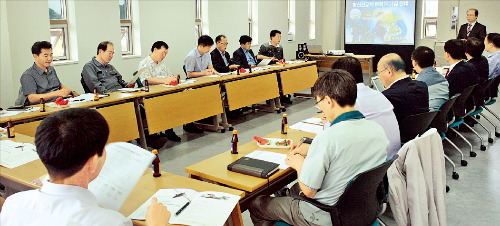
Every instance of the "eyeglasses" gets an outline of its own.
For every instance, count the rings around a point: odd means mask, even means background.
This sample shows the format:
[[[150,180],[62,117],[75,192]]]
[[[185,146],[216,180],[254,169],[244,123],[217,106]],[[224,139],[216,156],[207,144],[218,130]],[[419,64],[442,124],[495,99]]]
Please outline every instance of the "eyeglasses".
[[[227,41],[226,43],[218,42],[219,43],[223,45],[228,45]]]
[[[317,101],[315,105],[313,106],[315,107],[320,110],[321,110],[319,106],[320,102],[322,102],[325,98],[324,96],[321,100]]]
[[[377,71],[376,74],[379,75],[385,71],[389,69],[387,68],[386,68],[381,71]]]

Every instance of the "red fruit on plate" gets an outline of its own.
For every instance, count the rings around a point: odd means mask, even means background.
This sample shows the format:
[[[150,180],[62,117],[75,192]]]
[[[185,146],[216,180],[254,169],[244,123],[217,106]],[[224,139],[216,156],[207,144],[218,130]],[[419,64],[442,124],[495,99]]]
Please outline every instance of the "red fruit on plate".
[[[58,103],[61,103],[62,99],[62,97],[58,97],[55,101],[56,104],[61,105]]]
[[[241,68],[240,71],[240,73],[245,73],[247,71],[243,68]]]
[[[177,81],[175,80],[171,81],[169,84],[170,86],[174,86],[178,85]]]
[[[252,137],[258,142],[259,142],[260,145],[264,145],[268,143],[269,141],[267,139],[261,138],[257,136]]]
[[[279,146],[284,146],[284,141],[280,141],[279,144]]]
[[[291,140],[287,140],[287,144],[290,145],[291,145]]]

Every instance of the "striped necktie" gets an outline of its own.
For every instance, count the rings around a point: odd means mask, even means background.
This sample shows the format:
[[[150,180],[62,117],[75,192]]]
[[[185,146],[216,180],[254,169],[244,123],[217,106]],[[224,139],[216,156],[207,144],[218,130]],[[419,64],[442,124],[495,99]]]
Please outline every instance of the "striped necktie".
[[[468,37],[471,30],[471,26],[473,25],[469,24],[468,25],[467,31],[467,35]]]

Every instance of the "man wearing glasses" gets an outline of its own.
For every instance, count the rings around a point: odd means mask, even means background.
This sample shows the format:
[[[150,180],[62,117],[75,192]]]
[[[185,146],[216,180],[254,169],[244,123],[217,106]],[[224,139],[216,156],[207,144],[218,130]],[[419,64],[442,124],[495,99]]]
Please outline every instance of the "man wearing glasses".
[[[399,123],[404,118],[411,115],[427,112],[429,111],[429,98],[428,87],[424,82],[412,80],[405,72],[405,63],[401,57],[398,54],[392,53],[382,57],[378,63],[377,68],[377,73],[382,83],[386,89],[381,93],[390,101],[394,108],[394,112]]]
[[[239,65],[234,64],[230,65],[230,56],[228,52],[226,52],[227,46],[228,44],[227,39],[225,35],[218,35],[216,38],[216,49],[215,49],[210,53],[211,55],[212,63],[215,70],[219,72],[226,73],[232,70],[238,69]]]
[[[146,67],[140,77],[142,84],[147,80],[149,85],[163,84],[168,85],[171,81],[175,81],[177,78],[175,77],[167,66],[165,58],[168,53],[168,46],[165,42],[161,41],[157,41],[152,45],[151,50],[151,54],[139,63],[138,70]]]
[[[354,109],[357,93],[356,81],[349,73],[343,70],[333,70],[318,78],[312,90],[317,102],[316,106],[325,114],[327,120],[332,122],[330,127],[316,136],[310,145],[302,144],[293,149],[285,160],[288,165],[297,171],[298,181],[290,190],[290,194],[296,194],[300,193],[325,205],[335,205],[347,186],[350,180],[360,173],[373,168],[383,163],[386,159],[389,142],[382,127],[375,122],[366,120],[363,114]],[[290,196],[273,197],[261,195],[251,202],[249,208],[251,218],[255,226],[270,225],[279,220],[292,225],[332,225],[330,213],[322,210],[306,202],[301,201]],[[363,138],[359,139],[361,133]]]

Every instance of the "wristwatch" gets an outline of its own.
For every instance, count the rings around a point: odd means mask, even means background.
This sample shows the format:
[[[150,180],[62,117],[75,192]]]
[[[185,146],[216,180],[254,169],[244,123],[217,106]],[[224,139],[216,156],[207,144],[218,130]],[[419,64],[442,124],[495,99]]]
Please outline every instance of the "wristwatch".
[[[304,136],[301,140],[302,143],[311,144],[313,140],[312,138],[305,137]]]

